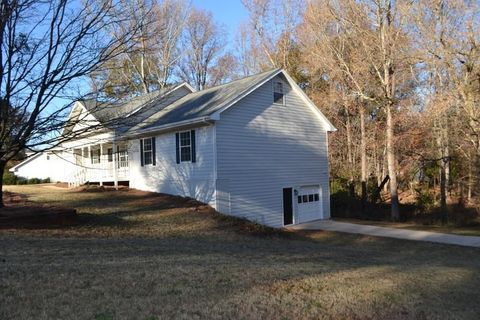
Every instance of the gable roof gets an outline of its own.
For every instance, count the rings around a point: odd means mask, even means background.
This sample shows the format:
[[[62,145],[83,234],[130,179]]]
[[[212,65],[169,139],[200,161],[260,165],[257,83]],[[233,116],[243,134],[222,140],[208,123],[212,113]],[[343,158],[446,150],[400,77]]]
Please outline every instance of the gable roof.
[[[225,84],[189,94],[178,100],[162,110],[154,114],[129,130],[129,132],[134,132],[140,130],[146,130],[173,123],[182,122],[194,119],[206,117],[210,116],[223,107],[227,103],[236,99],[251,88],[259,83],[263,83],[269,79],[274,75],[278,73],[278,69],[239,79]]]
[[[290,85],[300,96],[314,111],[324,123],[327,131],[335,131],[336,129],[326,117],[321,112],[289,75],[282,69],[276,69],[247,77],[214,87],[200,91],[191,93],[178,100],[130,128],[126,134],[132,134],[139,133],[143,131],[149,132],[164,127],[175,127],[175,124],[184,124],[187,122],[213,120],[219,120],[221,113],[268,81],[280,74],[283,74]]]
[[[137,125],[134,121],[138,122],[144,119],[139,115],[148,111],[158,111],[160,110],[158,102],[178,89],[184,87],[188,89],[191,93],[195,90],[185,82],[180,84],[168,86],[156,91],[136,97],[128,101],[119,103],[111,102],[100,102],[95,99],[88,99],[80,101],[88,112],[94,116],[101,124],[108,128],[114,128]]]
[[[318,116],[324,124],[327,131],[335,131],[336,129],[288,74],[282,69],[276,69],[236,80],[228,83],[196,92],[186,83],[165,88],[133,99],[127,102],[114,104],[110,103],[99,103],[94,100],[85,100],[81,102],[85,109],[107,128],[115,129],[118,134],[128,136],[133,136],[155,131],[173,128],[192,123],[219,120],[222,113],[239,101],[276,76],[282,74],[291,87]],[[180,87],[186,87],[190,93],[179,96],[171,94]],[[116,123],[112,123],[112,119],[116,119]]]
[[[10,167],[9,172],[15,172],[21,167],[35,159],[39,157],[42,153],[36,153],[34,154],[29,156],[25,159],[11,168]]]

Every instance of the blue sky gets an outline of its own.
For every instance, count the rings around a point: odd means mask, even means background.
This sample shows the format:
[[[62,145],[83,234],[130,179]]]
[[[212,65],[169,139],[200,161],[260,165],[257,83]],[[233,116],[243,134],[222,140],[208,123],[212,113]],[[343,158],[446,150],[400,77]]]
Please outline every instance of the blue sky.
[[[243,21],[247,20],[248,14],[246,10],[243,6],[240,0],[193,0],[192,2],[196,7],[204,9],[212,12],[216,21],[226,26],[229,38],[232,42],[235,37],[237,26]]]

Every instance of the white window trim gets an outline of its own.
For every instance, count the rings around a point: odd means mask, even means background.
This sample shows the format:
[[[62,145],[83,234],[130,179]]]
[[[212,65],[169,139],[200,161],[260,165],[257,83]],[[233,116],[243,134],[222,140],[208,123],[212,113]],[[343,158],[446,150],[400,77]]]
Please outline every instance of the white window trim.
[[[143,140],[142,146],[143,144],[143,150],[141,150],[141,151],[143,155],[143,164],[144,166],[151,165],[153,166],[153,137],[148,137],[150,138],[145,138],[141,139]],[[150,141],[150,149],[148,150],[146,150],[146,143],[145,143],[147,140]],[[147,163],[147,158],[146,154],[148,154],[151,156],[149,157],[150,163]]]
[[[91,149],[91,164],[100,164],[101,162],[101,152],[100,148],[95,148],[97,149]]]
[[[190,131],[186,130],[188,131],[183,131],[179,132],[179,149],[180,163],[185,162],[192,162],[192,139],[191,131]],[[188,160],[182,160],[182,148],[189,148],[190,150],[190,159]],[[189,144],[187,145],[182,146],[182,133],[188,133],[189,140]]]

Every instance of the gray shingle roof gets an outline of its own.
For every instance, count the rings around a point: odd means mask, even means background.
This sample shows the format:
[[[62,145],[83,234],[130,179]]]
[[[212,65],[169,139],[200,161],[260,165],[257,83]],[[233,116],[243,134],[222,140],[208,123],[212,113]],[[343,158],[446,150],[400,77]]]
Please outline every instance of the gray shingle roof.
[[[255,75],[236,80],[229,83],[196,92],[189,93],[182,97],[178,98],[171,94],[171,90],[179,86],[172,86],[144,95],[135,98],[129,101],[121,103],[109,103],[99,102],[93,99],[83,100],[82,102],[88,111],[101,123],[106,127],[114,129],[119,133],[132,133],[165,125],[210,116],[224,106],[230,103],[254,87],[278,73],[281,69],[275,69]]]
[[[82,101],[86,109],[101,123],[109,127],[114,126],[112,119],[120,121],[120,119],[125,117],[147,104],[161,97],[171,90],[174,86],[172,85],[156,91],[136,97],[125,102],[101,102],[94,99],[87,99]]]
[[[129,132],[137,131],[188,120],[210,116],[222,107],[236,99],[244,93],[280,71],[277,69],[233,81],[229,83],[200,91],[191,93],[176,101],[134,126],[132,126]]]

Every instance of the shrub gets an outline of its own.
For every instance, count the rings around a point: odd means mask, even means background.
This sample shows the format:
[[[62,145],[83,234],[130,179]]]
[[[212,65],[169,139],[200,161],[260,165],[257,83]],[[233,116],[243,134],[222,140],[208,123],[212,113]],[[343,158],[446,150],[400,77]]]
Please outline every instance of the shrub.
[[[32,178],[28,179],[27,185],[28,184],[37,184],[42,183],[42,179],[36,178]]]
[[[17,177],[17,185],[24,185],[28,184],[28,180],[22,177]]]
[[[51,182],[50,178],[43,179],[35,178],[25,179],[27,178],[19,177],[15,176],[13,173],[6,171],[8,172],[4,172],[3,177],[3,184],[6,185],[23,185],[32,184],[49,183]]]
[[[421,213],[429,212],[430,211],[434,208],[435,204],[435,200],[433,196],[428,189],[429,188],[424,188],[420,189],[415,190],[417,194],[416,197],[416,206],[417,210]]]

